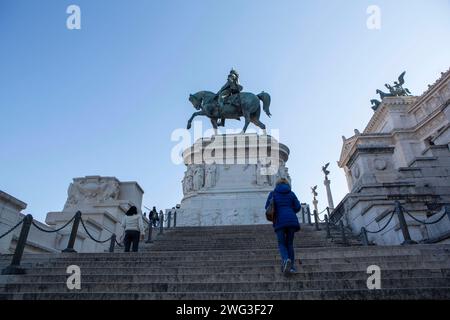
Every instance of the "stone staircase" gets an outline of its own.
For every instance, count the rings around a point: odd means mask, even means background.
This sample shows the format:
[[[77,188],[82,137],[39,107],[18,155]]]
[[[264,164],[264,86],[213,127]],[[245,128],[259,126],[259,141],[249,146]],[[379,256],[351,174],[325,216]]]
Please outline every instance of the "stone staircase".
[[[250,226],[208,227],[186,227],[167,230],[163,235],[158,235],[152,244],[141,244],[140,253],[46,254],[25,255],[22,265],[27,268],[27,274],[19,276],[0,276],[0,299],[124,299],[173,299],[177,300],[194,299],[255,299],[262,300],[297,299],[450,299],[450,245],[378,246],[363,247],[356,238],[349,238],[349,246],[344,246],[340,239],[340,231],[332,229],[332,238],[327,239],[324,224],[319,232],[312,226],[304,225],[295,238],[296,255],[302,262],[296,275],[283,276],[280,271],[280,260],[272,227],[267,225]],[[66,284],[68,276],[65,269],[70,265],[78,265],[81,269],[81,290],[68,290]],[[381,269],[381,290],[368,290],[366,283],[369,276],[366,269],[371,265],[378,265]],[[0,268],[4,267],[10,262],[11,256],[3,254],[0,258]]]

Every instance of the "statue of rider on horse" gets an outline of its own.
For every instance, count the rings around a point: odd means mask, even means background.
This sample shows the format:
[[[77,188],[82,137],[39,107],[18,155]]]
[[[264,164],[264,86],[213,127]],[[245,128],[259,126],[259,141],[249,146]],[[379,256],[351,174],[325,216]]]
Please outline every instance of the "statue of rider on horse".
[[[251,122],[265,131],[266,127],[259,119],[261,112],[260,100],[263,102],[263,109],[268,116],[271,116],[269,109],[271,101],[269,94],[264,91],[257,95],[246,92],[242,92],[243,88],[239,83],[239,75],[237,71],[232,69],[229,74],[227,79],[227,83],[215,94],[209,91],[201,91],[195,94],[189,96],[189,100],[198,111],[194,113],[188,122],[187,128],[190,129],[193,118],[200,115],[209,117],[216,133],[218,126],[225,126],[225,119],[233,119],[240,120],[240,116],[245,118],[245,124],[243,130],[244,134],[250,122]]]

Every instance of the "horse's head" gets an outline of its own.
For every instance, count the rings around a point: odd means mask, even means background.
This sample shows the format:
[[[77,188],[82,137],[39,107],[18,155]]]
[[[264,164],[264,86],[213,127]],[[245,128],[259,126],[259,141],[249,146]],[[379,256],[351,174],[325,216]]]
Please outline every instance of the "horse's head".
[[[200,110],[201,108],[202,99],[197,97],[198,96],[194,95],[190,94],[189,99],[190,103],[191,102],[195,109]]]

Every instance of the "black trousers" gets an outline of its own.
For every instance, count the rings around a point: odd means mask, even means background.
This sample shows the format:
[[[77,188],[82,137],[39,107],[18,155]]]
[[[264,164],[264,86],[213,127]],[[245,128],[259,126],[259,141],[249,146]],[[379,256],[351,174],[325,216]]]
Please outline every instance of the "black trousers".
[[[126,232],[125,230],[124,244],[125,248],[125,252],[130,252],[130,248],[132,244],[132,251],[137,253],[139,244],[140,237],[140,233],[139,231],[131,230],[127,230]]]

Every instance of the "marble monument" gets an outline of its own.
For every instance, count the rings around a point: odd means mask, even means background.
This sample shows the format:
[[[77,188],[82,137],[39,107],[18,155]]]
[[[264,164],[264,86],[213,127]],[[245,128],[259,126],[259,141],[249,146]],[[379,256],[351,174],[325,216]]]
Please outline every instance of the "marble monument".
[[[270,136],[253,134],[235,134],[231,135],[215,135],[210,138],[204,138],[200,139],[182,153],[186,169],[182,183],[184,196],[181,202],[181,207],[177,211],[177,226],[209,226],[262,224],[267,223],[264,212],[264,208],[268,194],[273,190],[277,179],[283,177],[291,180],[286,166],[289,156],[289,148]]]
[[[450,199],[450,71],[441,74],[440,79],[419,96],[409,96],[409,90],[392,90],[391,94],[384,96],[363,132],[355,131],[355,135],[349,138],[343,137],[343,146],[338,164],[344,170],[348,184],[349,192],[332,213],[334,219],[344,219],[345,223],[357,234],[363,226],[370,231],[377,231],[386,224],[396,200],[400,201],[405,208],[416,218],[422,221],[432,222],[442,215]],[[450,216],[436,224],[424,225],[405,216],[412,239],[416,241],[437,242],[450,241]],[[404,241],[400,228],[397,216],[383,232],[369,235],[369,240],[380,245],[400,244]],[[394,95],[397,91],[405,93]]]

